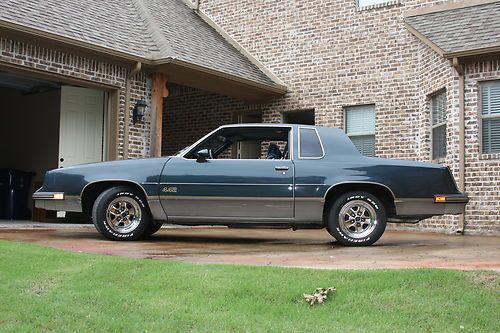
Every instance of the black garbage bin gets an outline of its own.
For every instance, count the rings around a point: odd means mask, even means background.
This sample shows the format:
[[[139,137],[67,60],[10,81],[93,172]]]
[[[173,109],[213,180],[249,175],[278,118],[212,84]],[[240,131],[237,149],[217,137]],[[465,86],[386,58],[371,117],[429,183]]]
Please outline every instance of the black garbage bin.
[[[0,169],[0,219],[30,219],[31,212],[28,207],[30,188],[31,190],[31,182],[35,174],[36,173],[12,169]]]

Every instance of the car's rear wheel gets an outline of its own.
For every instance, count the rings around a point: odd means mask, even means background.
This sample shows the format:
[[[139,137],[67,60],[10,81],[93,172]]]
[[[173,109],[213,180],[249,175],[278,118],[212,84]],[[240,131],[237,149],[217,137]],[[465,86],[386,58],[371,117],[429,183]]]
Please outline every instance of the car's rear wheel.
[[[381,237],[385,230],[386,226],[386,212],[383,203],[375,196],[367,192],[359,191],[342,194],[331,206],[327,217],[326,226],[328,231],[340,244],[348,246],[365,246],[373,244]]]
[[[152,224],[151,214],[141,193],[133,188],[120,186],[111,188],[100,194],[94,203],[92,213],[93,221],[96,228],[102,235],[111,240],[136,240],[148,234]]]

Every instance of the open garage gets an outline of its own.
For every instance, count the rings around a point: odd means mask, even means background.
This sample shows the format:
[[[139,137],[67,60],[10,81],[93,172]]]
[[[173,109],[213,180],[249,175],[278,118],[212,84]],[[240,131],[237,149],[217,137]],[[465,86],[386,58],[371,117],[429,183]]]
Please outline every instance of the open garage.
[[[31,194],[41,186],[45,172],[51,169],[83,163],[102,161],[106,155],[106,136],[107,92],[99,89],[93,89],[32,76],[26,73],[2,70],[0,74],[0,97],[2,101],[0,112],[2,120],[0,124],[0,141],[5,144],[0,145],[0,170],[1,184],[0,217],[4,219],[25,219],[44,220],[52,218],[43,211],[34,208]]]

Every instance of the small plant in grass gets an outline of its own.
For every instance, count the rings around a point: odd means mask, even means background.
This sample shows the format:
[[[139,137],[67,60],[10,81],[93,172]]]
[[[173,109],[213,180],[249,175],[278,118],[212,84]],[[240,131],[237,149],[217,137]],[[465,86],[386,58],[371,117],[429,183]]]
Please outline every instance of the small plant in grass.
[[[314,294],[303,294],[304,298],[311,306],[315,304],[322,304],[327,298],[327,294],[336,292],[336,288],[334,287],[330,287],[328,288],[316,288]]]

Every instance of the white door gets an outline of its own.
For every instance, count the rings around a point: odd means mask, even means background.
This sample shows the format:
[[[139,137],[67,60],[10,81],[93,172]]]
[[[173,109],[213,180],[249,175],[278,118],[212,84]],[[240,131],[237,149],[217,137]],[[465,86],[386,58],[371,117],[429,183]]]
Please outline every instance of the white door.
[[[72,165],[102,161],[103,151],[104,92],[98,90],[68,86],[61,86],[61,93],[60,124],[59,149],[59,167],[64,167]]]

